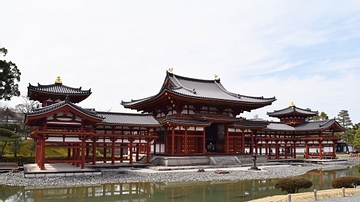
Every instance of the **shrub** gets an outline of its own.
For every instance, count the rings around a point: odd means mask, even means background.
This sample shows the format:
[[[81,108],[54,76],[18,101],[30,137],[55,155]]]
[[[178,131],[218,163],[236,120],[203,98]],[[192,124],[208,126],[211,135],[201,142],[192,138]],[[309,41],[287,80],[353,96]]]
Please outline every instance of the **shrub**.
[[[285,177],[287,178],[282,178],[277,180],[274,185],[276,189],[277,188],[281,188],[281,191],[285,191],[288,193],[298,193],[299,188],[300,189],[303,189],[310,188],[313,184],[311,180],[307,178],[303,177]]]
[[[351,176],[345,176],[347,177],[343,177],[335,178],[332,182],[332,186],[335,188],[341,188],[343,187],[348,188],[352,188],[358,185],[360,185],[360,179],[359,177]]]

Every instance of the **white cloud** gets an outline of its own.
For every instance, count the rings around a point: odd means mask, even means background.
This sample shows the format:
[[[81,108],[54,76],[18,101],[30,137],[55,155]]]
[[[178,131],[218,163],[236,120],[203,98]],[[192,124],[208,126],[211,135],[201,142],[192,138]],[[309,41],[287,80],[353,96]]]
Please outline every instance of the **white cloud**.
[[[358,103],[360,99],[356,93],[359,85],[360,19],[360,6],[358,1],[202,1],[111,1],[101,2],[77,1],[47,2],[49,1],[15,2],[1,2],[3,9],[0,15],[1,19],[0,26],[5,31],[0,33],[0,46],[4,46],[10,51],[5,59],[14,61],[22,72],[20,86],[22,94],[26,95],[28,83],[34,84],[51,84],[59,74],[65,85],[92,89],[93,94],[80,105],[87,107],[95,107],[103,110],[122,111],[121,100],[136,99],[156,94],[161,86],[167,69],[173,67],[176,74],[195,78],[212,79],[214,74],[218,74],[227,90],[248,95],[271,97],[276,96],[278,100],[271,106],[260,109],[265,112],[286,107],[293,100],[298,106],[327,112],[331,116],[336,116],[338,111],[347,108],[355,121],[360,122]],[[253,112],[264,118],[266,113]]]

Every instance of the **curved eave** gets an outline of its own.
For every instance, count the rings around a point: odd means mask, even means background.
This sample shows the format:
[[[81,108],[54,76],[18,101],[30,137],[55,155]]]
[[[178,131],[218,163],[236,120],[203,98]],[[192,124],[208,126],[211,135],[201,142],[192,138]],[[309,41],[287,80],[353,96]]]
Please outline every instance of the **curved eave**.
[[[135,124],[131,123],[116,123],[106,122],[102,122],[97,124],[99,126],[117,126],[132,127],[136,127],[153,128],[159,128],[162,126],[159,124],[139,124],[133,123]]]
[[[103,120],[102,118],[95,115],[96,114],[92,115],[81,110],[69,103],[65,103],[63,104],[59,104],[59,106],[55,107],[50,106],[42,110],[41,109],[36,112],[25,114],[25,125],[33,126],[38,121],[45,119],[50,115],[52,115],[60,111],[65,110],[76,112],[75,114],[76,114],[82,117],[86,120],[90,122],[97,123],[101,122]]]
[[[242,107],[247,111],[248,111],[270,105],[277,100],[274,98],[269,100],[265,100],[262,102],[248,102],[240,101],[215,98],[211,98],[195,96],[190,96],[172,91],[168,89],[162,89],[157,95],[142,99],[137,100],[133,100],[129,102],[122,101],[121,104],[126,108],[135,109],[139,111],[143,110],[149,106],[151,106],[155,103],[164,102],[170,97],[170,99],[191,101],[192,103],[196,102],[203,103],[208,103],[220,105],[225,105],[229,106]]]
[[[296,107],[291,107],[291,106],[289,107],[284,109],[278,110],[274,110],[274,112],[267,112],[267,115],[271,117],[277,117],[277,118],[290,116],[294,116],[309,117],[315,116],[319,113],[317,111],[313,111],[300,108]]]
[[[192,117],[195,119],[201,121],[219,122],[226,123],[231,123],[244,121],[244,119],[242,118],[236,118],[220,116],[215,116],[213,117],[204,115],[202,116],[198,116],[196,115]]]
[[[261,129],[259,130],[266,128],[269,123],[265,121],[242,121],[244,122],[239,122],[231,124],[229,124],[229,127],[235,128],[246,129]]]
[[[193,126],[206,127],[210,126],[212,122],[202,121],[189,120],[173,119],[166,119],[160,122],[160,123],[166,126]]]
[[[38,100],[41,102],[46,101],[43,99],[47,99],[50,96],[56,97],[60,97],[64,98],[61,100],[65,100],[65,97],[68,96],[72,99],[69,99],[74,103],[78,103],[85,99],[91,95],[91,89],[87,90],[81,90],[81,86],[80,88],[75,88],[67,86],[61,84],[43,85],[38,84],[38,86],[34,86],[30,84],[29,83],[28,90],[28,95],[29,99],[34,100]],[[64,91],[69,91],[67,92],[55,92],[50,89],[52,88],[56,88],[57,86],[64,89]],[[50,90],[43,90],[45,89],[49,88],[48,89]]]

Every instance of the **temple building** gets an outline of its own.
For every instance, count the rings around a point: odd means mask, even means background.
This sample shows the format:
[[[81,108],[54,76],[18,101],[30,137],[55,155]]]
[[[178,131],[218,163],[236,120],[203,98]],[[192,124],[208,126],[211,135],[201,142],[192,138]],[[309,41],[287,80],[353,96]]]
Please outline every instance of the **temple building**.
[[[131,164],[135,162],[151,163],[151,157],[162,156],[170,157],[199,156],[204,157],[217,155],[228,156],[248,156],[252,154],[276,159],[285,158],[295,158],[301,148],[305,158],[336,158],[335,145],[339,138],[333,133],[345,131],[334,119],[323,121],[307,121],[307,119],[317,115],[317,111],[308,110],[297,107],[293,104],[287,108],[268,113],[269,116],[279,118],[279,122],[248,120],[241,117],[241,113],[271,105],[277,99],[273,97],[267,98],[243,95],[227,91],[218,78],[207,80],[184,77],[167,70],[164,82],[157,94],[145,98],[120,102],[126,108],[136,110],[142,113],[126,113],[104,112],[83,108],[76,104],[87,98],[91,94],[91,90],[84,90],[63,85],[59,76],[54,84],[33,86],[29,83],[28,92],[29,99],[39,101],[42,105],[26,115],[25,124],[34,127],[30,136],[36,141],[36,162],[42,170],[45,163],[66,162],[84,168],[86,163],[95,164],[99,162],[109,163],[124,162]],[[54,159],[47,157],[45,153],[47,148],[67,148],[68,156],[62,159]]]

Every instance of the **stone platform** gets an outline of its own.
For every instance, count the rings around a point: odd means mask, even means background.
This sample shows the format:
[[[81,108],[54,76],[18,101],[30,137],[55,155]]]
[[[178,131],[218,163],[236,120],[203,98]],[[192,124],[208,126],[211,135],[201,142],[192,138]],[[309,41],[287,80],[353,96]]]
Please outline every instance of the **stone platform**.
[[[28,164],[24,165],[24,177],[27,178],[48,177],[72,176],[76,176],[97,175],[101,175],[101,171],[97,169],[89,168],[82,169],[71,164],[61,163],[54,163],[52,164],[45,164],[45,170],[40,170],[40,169],[37,164]]]

